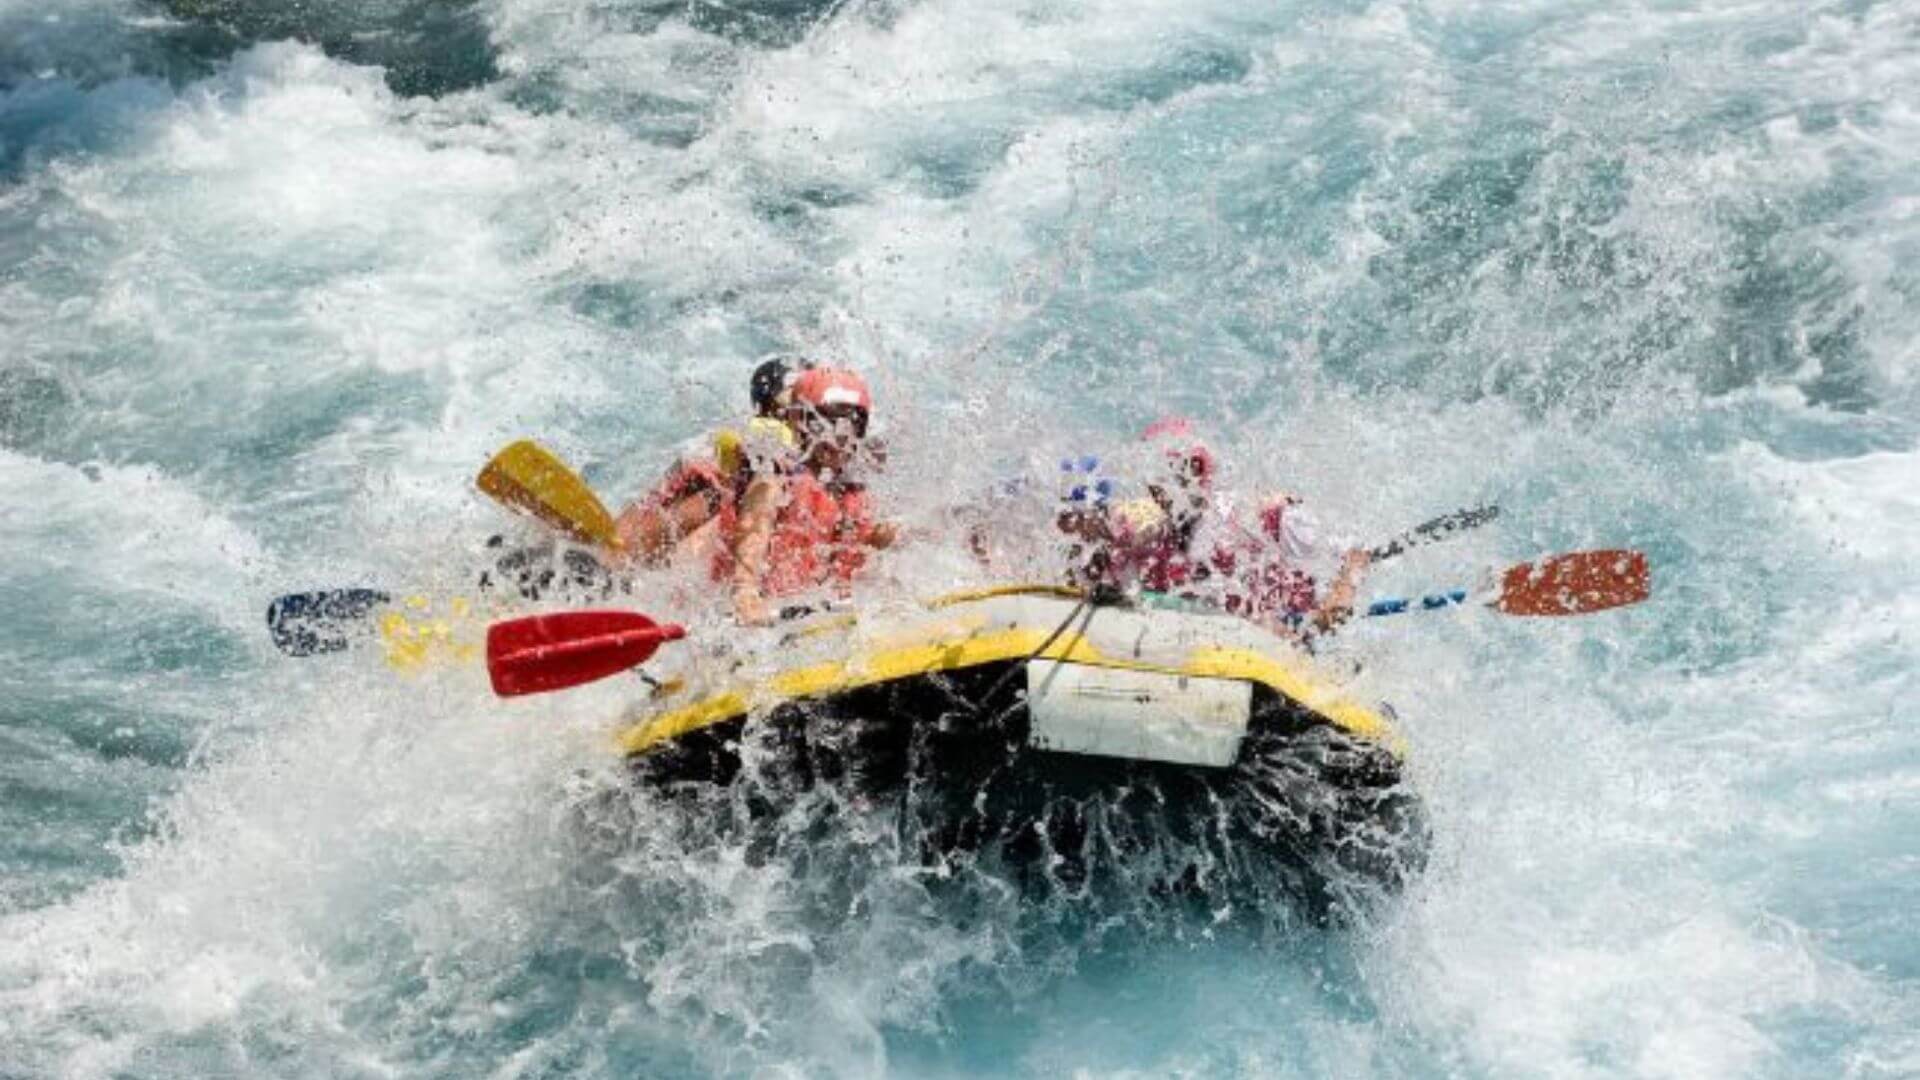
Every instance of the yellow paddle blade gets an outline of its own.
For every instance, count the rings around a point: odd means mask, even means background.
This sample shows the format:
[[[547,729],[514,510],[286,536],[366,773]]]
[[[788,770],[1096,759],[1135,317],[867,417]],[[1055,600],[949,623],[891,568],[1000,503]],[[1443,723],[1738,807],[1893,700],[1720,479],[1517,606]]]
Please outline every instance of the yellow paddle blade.
[[[479,489],[504,505],[526,511],[579,540],[609,547],[617,547],[614,520],[586,483],[552,453],[530,440],[522,440],[503,449],[486,465],[475,480]]]

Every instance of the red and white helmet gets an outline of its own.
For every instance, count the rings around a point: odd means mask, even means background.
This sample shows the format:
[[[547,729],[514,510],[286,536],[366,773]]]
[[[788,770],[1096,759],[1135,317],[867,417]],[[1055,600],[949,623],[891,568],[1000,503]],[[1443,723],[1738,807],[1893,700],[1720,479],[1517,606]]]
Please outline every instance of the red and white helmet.
[[[791,392],[794,403],[813,407],[817,409],[832,406],[853,406],[869,414],[872,410],[872,395],[866,383],[860,376],[848,369],[828,367],[816,367],[801,372],[793,383]]]
[[[1142,441],[1162,452],[1170,469],[1181,479],[1191,479],[1203,487],[1210,487],[1216,471],[1215,458],[1205,443],[1195,432],[1192,423],[1183,417],[1171,416],[1161,418],[1148,426],[1142,434]]]

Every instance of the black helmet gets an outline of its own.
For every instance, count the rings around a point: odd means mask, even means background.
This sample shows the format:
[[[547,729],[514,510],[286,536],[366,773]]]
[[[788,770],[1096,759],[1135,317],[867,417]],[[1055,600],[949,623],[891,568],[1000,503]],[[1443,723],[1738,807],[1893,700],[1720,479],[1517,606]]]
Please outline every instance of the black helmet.
[[[761,416],[773,416],[786,404],[784,396],[801,370],[812,368],[812,362],[795,353],[782,353],[769,356],[757,366],[750,379],[750,397],[754,412]]]

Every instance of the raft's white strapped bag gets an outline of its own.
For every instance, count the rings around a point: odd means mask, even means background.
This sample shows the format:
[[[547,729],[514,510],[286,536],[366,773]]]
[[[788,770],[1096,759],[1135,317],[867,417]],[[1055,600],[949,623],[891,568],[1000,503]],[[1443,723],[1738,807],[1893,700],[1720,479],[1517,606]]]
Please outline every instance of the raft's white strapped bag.
[[[1038,660],[1027,663],[1027,703],[1031,724],[1027,744],[1042,750],[1225,768],[1233,764],[1250,719],[1252,685],[1246,681],[1199,677]]]

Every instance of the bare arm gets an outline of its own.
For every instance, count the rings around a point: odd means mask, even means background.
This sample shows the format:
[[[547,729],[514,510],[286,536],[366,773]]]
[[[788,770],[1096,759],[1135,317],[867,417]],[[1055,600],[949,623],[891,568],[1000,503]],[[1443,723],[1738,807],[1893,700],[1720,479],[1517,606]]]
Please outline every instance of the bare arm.
[[[652,567],[662,562],[671,544],[667,513],[661,507],[649,501],[632,504],[622,512],[615,522],[616,539],[624,561],[638,562],[641,566]]]
[[[681,461],[671,466],[653,492],[645,498],[627,507],[615,521],[615,541],[624,561],[635,562],[647,568],[659,567],[668,560],[679,543],[713,518],[724,500],[713,479],[705,471]]]
[[[1365,549],[1354,549],[1347,552],[1338,575],[1310,617],[1313,627],[1320,633],[1327,633],[1352,617],[1354,599],[1360,580],[1371,560]]]
[[[770,625],[773,619],[762,594],[761,581],[764,574],[777,510],[780,482],[776,477],[759,475],[752,480],[740,502],[739,527],[734,549],[733,600],[736,620],[745,625]]]

